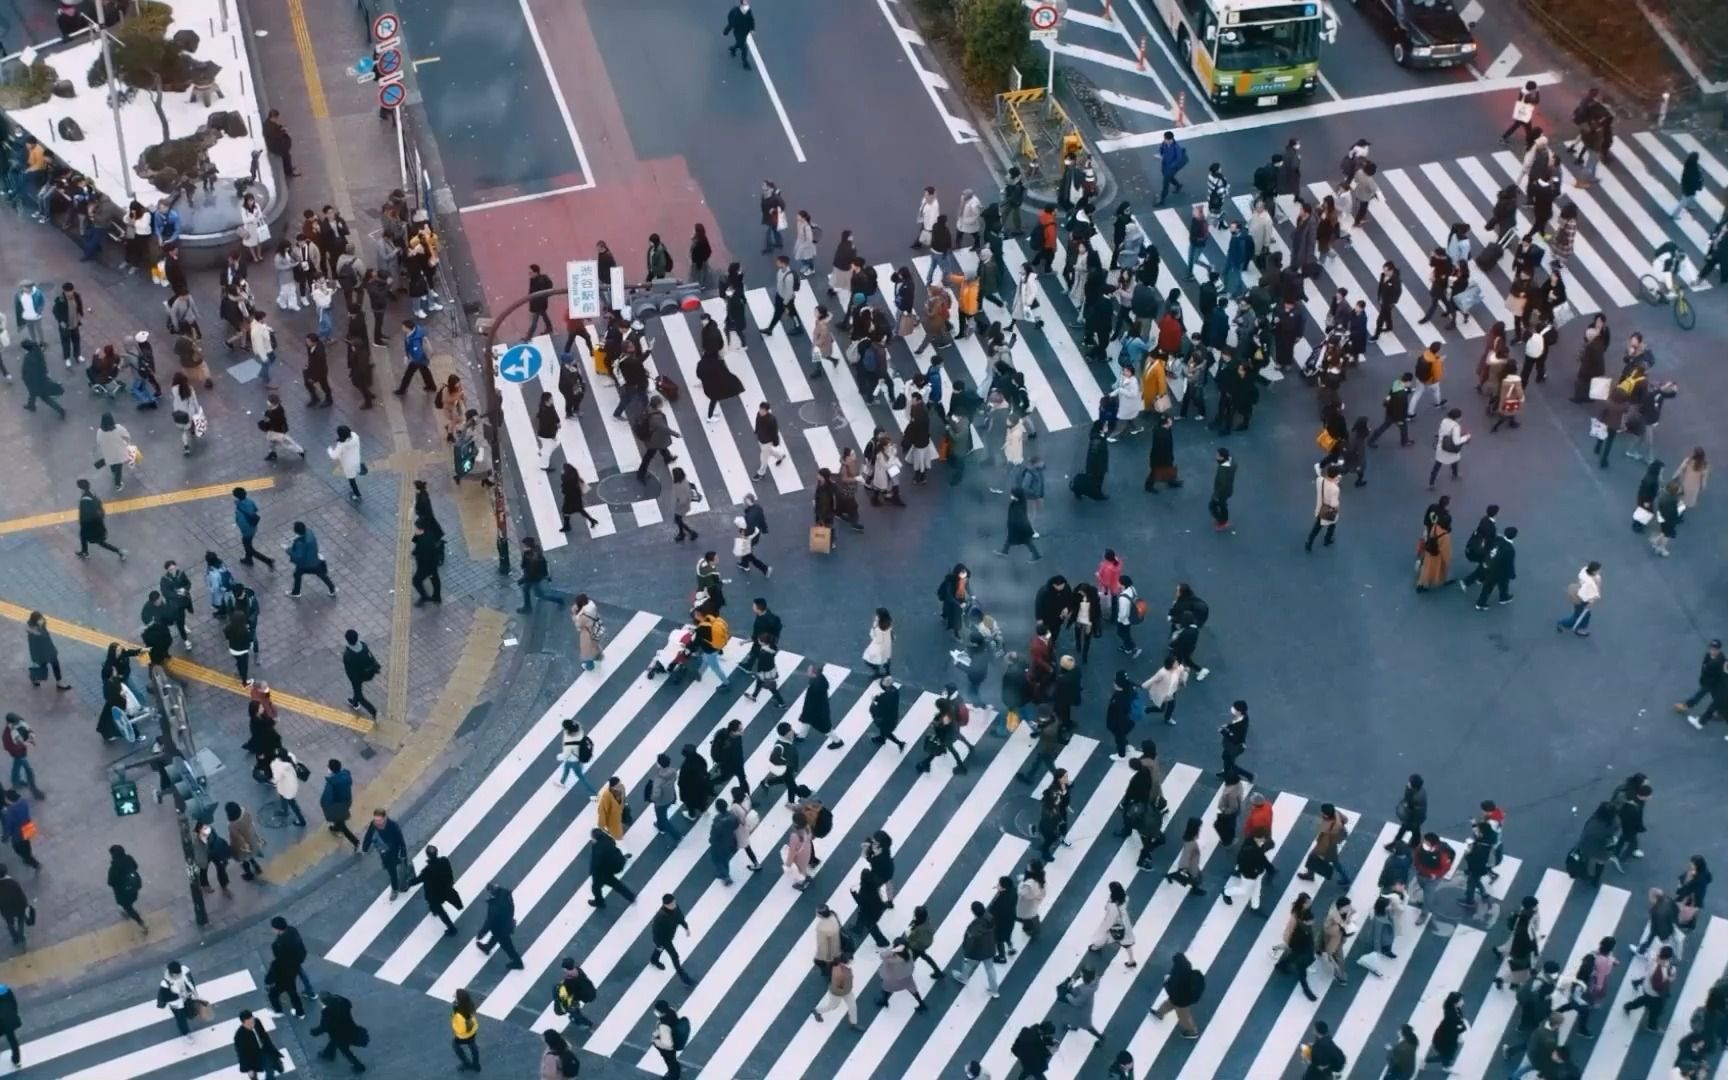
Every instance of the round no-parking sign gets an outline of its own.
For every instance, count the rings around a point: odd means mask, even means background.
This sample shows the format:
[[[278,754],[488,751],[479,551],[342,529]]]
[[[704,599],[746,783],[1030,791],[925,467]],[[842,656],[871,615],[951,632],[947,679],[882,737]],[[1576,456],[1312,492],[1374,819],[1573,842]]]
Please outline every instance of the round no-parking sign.
[[[1052,4],[1041,4],[1032,8],[1030,13],[1031,35],[1035,40],[1055,37],[1060,19],[1060,13],[1057,7]]]

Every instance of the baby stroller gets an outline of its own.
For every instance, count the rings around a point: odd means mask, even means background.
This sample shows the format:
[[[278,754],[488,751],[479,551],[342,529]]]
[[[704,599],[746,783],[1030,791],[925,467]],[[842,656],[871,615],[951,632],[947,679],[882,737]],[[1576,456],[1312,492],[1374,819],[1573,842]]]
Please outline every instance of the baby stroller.
[[[1348,353],[1348,328],[1341,323],[1336,323],[1327,329],[1322,337],[1313,347],[1300,366],[1301,373],[1304,378],[1315,378],[1324,362],[1330,353],[1340,357]]]
[[[668,645],[672,647],[673,654],[670,660],[664,661],[658,656],[652,661],[645,677],[650,680],[665,675],[669,684],[676,685],[691,674],[694,667],[694,626],[686,625],[674,629],[669,636]]]

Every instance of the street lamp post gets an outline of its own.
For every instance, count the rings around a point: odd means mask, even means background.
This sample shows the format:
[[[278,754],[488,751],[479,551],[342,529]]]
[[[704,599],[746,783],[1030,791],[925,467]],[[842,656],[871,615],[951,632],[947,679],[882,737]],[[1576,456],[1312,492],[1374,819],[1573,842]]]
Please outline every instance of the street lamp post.
[[[497,358],[494,354],[499,330],[511,314],[532,300],[568,295],[567,288],[554,288],[529,294],[516,299],[490,320],[486,328],[481,360],[485,374],[483,385],[488,415],[492,421],[492,436],[489,444],[492,455],[494,472],[493,494],[497,549],[500,574],[509,574],[511,570],[507,513],[504,494],[504,461],[499,434],[503,421],[503,407],[496,381]]]

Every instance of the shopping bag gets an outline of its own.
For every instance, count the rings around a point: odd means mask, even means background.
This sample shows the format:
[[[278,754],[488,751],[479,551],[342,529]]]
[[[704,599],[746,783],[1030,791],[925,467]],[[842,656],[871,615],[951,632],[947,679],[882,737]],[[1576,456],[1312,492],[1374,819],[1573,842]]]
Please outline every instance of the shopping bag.
[[[832,547],[832,528],[824,525],[814,525],[810,528],[809,541],[810,551],[814,553],[827,554],[831,553]]]
[[[127,448],[129,463],[135,467],[142,463],[143,457],[142,451],[135,445],[129,445]]]
[[[1651,510],[1641,506],[1635,508],[1632,514],[1632,520],[1635,524],[1642,525],[1649,525],[1654,519],[1655,515]]]
[[[1608,400],[1612,385],[1612,380],[1606,376],[1601,376],[1590,380],[1588,397],[1592,400]]]
[[[1600,419],[1592,418],[1590,422],[1590,437],[1598,441],[1606,439],[1609,434],[1609,430],[1605,422]]]

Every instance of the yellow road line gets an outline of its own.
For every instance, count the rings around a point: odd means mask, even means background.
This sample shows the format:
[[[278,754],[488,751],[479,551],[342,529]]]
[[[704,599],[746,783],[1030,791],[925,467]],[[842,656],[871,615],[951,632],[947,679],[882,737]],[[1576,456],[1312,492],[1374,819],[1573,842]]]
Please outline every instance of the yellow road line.
[[[142,497],[106,502],[103,507],[108,515],[122,514],[228,496],[234,487],[244,487],[250,492],[274,488],[276,481],[275,477],[263,477],[248,480],[190,488]],[[49,512],[29,516],[0,521],[0,536],[51,526],[71,524],[77,521],[79,512],[75,509]]]
[[[430,766],[439,760],[485,688],[500,654],[499,642],[507,624],[507,617],[499,611],[483,608],[476,611],[466,632],[463,648],[440,695],[427,716],[414,728],[414,738],[403,746],[370,782],[358,789],[353,802],[358,816],[375,807],[397,807]],[[272,882],[284,884],[319,863],[325,857],[346,848],[346,843],[319,829],[266,860],[265,875]]]
[[[316,120],[328,120],[329,114],[327,102],[317,66],[317,61],[310,37],[302,0],[287,0],[287,6],[306,85],[311,115]]]
[[[272,697],[279,710],[291,712],[363,733],[370,733],[374,727],[372,721],[294,694],[273,690]],[[168,664],[169,674],[245,697],[250,693],[236,677],[175,656]],[[140,647],[125,638],[48,616],[47,625],[54,635],[102,649],[115,640],[130,647]],[[0,616],[21,623],[28,621],[30,609],[0,599]]]
[[[9,959],[0,964],[0,982],[15,988],[64,979],[83,973],[124,952],[131,952],[153,940],[171,940],[176,931],[170,910],[160,910],[141,913],[152,931],[149,937],[116,910],[114,914],[118,922],[51,945],[31,948],[29,952]],[[169,875],[161,875],[155,880],[171,882],[178,880]]]

